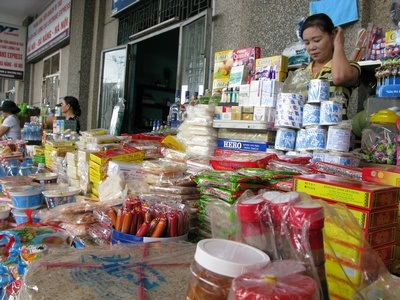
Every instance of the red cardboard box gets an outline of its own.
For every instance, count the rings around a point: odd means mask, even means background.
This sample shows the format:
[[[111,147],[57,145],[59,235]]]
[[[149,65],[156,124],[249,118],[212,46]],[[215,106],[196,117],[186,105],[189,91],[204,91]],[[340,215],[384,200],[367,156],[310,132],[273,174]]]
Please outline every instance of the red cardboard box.
[[[397,205],[399,201],[399,193],[400,189],[392,186],[387,186],[369,182],[362,182],[332,175],[322,174],[313,174],[309,175],[302,175],[294,176],[294,191],[307,193],[314,198],[316,198],[338,202],[355,207],[369,210]]]
[[[360,226],[364,231],[366,233],[371,233],[371,230],[381,229],[385,227],[397,226],[398,218],[398,206],[386,207],[379,209],[368,210],[366,209],[362,209],[348,205],[346,207],[351,213],[355,218]],[[326,202],[333,204],[336,202],[330,201]]]
[[[400,167],[396,166],[390,166],[385,165],[381,166],[375,167],[363,167],[362,170],[362,180],[368,181],[370,182],[374,182],[386,185],[390,185],[398,187],[400,187]]]
[[[239,82],[235,79],[230,78],[229,87],[233,87],[238,86],[238,88],[241,84],[245,84],[250,82],[251,78],[249,78],[250,73],[255,74],[256,64],[256,59],[260,58],[261,54],[261,48],[257,46],[255,47],[250,47],[239,49],[233,49],[233,68],[243,66],[242,80]]]

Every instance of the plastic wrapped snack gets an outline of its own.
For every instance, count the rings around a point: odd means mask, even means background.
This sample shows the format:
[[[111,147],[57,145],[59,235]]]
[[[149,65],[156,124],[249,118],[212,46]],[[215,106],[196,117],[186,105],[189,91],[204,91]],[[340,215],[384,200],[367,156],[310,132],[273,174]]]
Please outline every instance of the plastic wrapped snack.
[[[35,261],[27,268],[21,293],[21,299],[93,299],[184,299],[186,294],[188,270],[194,258],[195,244],[174,242],[166,243],[133,244],[128,246],[114,246],[107,248],[93,247],[82,249],[72,249],[60,252],[49,252],[43,259]]]

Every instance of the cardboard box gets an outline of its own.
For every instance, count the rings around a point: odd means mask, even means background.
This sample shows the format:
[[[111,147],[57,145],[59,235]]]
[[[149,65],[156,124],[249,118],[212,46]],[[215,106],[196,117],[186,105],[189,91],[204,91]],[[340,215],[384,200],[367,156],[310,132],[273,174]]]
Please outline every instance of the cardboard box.
[[[232,113],[231,114],[231,120],[242,120],[242,113],[234,112]]]
[[[352,180],[337,176],[324,174],[313,174],[309,175],[302,175],[294,176],[294,191],[300,192],[304,192],[315,198],[339,202],[356,207],[369,210],[373,209],[393,206],[399,204],[399,188],[361,181]]]
[[[337,278],[334,276],[327,274],[326,276],[328,287],[329,295],[329,299],[352,300],[357,290],[357,286],[355,286],[351,284],[346,280],[341,279]]]
[[[249,105],[250,95],[250,84],[242,84],[239,89],[239,91],[238,102],[239,106],[245,106]]]
[[[268,150],[266,149],[271,149],[274,147],[274,143],[263,142],[255,141],[237,140],[231,139],[220,138],[217,140],[217,144],[218,148],[223,149],[235,150],[242,151],[254,151],[265,152]]]
[[[272,124],[275,120],[275,108],[271,107],[258,106],[254,107],[253,119],[254,121],[267,122],[272,122]]]
[[[243,106],[242,109],[242,113],[254,113],[254,106]]]
[[[242,120],[249,121],[253,121],[253,114],[247,113],[243,113],[242,116]]]
[[[325,254],[326,261],[325,259],[325,267],[326,277],[330,276],[344,281],[348,281],[352,284],[357,286],[361,285],[366,277],[366,270],[360,265],[353,265],[343,261],[336,260],[335,258]]]
[[[222,89],[227,88],[229,81],[232,65],[233,67],[233,50],[225,50],[216,52],[215,51],[214,58],[213,82],[212,87],[213,91],[222,91]]]
[[[252,106],[261,106],[261,87],[262,81],[254,81],[254,80],[250,82],[250,94],[249,105]]]
[[[385,165],[381,167],[363,167],[362,170],[362,180],[379,183],[382,184],[386,185],[390,185],[398,187],[400,187],[400,167],[398,166],[389,166]]]
[[[283,55],[276,55],[278,56],[273,56],[260,58],[256,59],[256,79],[258,79],[257,75],[258,76],[268,67],[274,67],[275,70],[279,72],[283,72],[287,73],[288,71],[288,57]]]
[[[363,230],[358,232],[352,230],[350,235],[345,229],[338,226],[329,222],[325,222],[325,226],[324,229],[327,237],[326,240],[326,244],[331,243],[332,250],[336,250],[336,246],[340,252],[349,251],[352,249],[364,250],[367,245],[367,243],[373,248],[379,247],[383,245],[390,244],[395,242],[396,231],[394,226],[379,228],[372,230]],[[342,249],[343,246],[350,248],[348,249]]]
[[[241,80],[240,84],[237,77],[233,78],[231,77],[229,81],[229,88],[237,87],[241,87],[239,85],[248,83],[251,79],[249,78],[250,72],[255,73],[255,69],[256,61],[261,55],[261,48],[257,46],[255,47],[250,47],[239,49],[233,49],[233,66],[231,76],[233,73],[233,68],[242,67],[237,69],[237,75],[241,70],[242,74]]]
[[[370,210],[352,206],[346,204],[346,207],[356,220],[362,229],[368,233],[372,230],[375,230],[379,228],[386,227],[393,227],[397,225],[398,217],[398,210],[399,210],[398,206],[384,207],[383,208]],[[333,204],[336,202],[328,201],[326,201]]]
[[[392,244],[386,245],[380,247],[374,248],[374,250],[378,255],[381,259],[383,261],[395,260],[395,245],[393,242]]]

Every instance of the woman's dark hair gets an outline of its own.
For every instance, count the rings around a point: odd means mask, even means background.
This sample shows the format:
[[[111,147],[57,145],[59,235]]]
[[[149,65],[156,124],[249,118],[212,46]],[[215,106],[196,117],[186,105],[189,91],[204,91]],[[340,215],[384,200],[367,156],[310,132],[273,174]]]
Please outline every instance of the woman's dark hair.
[[[80,105],[78,99],[72,96],[65,96],[63,100],[65,101],[65,103],[70,105],[73,110],[74,114],[79,117],[81,114],[81,110]]]
[[[315,14],[308,17],[304,22],[302,26],[301,31],[300,37],[303,38],[303,34],[304,30],[311,27],[315,27],[319,28],[322,32],[332,33],[335,27],[330,17],[327,15],[323,13],[318,13],[320,14]]]

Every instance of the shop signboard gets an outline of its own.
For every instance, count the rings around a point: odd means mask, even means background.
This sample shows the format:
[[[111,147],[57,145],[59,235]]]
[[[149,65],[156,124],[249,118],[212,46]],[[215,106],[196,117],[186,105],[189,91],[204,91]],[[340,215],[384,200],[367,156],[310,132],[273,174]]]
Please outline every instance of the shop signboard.
[[[47,50],[58,44],[68,38],[70,33],[71,0],[56,0],[49,5],[42,14],[41,14],[29,25],[28,30],[27,55],[27,61],[29,61],[43,53]]]
[[[11,79],[22,80],[24,75],[25,50],[26,42],[26,28],[14,25],[4,23],[0,23],[0,78],[6,78]]]
[[[112,0],[111,3],[111,16],[115,16],[132,5],[140,1],[141,0]]]

